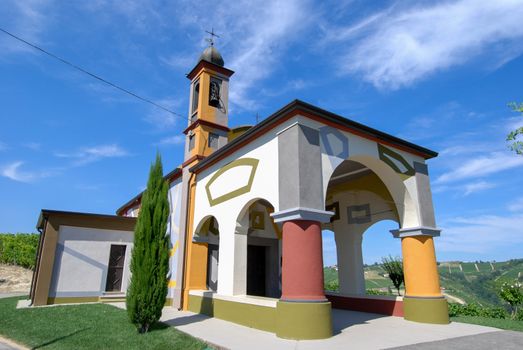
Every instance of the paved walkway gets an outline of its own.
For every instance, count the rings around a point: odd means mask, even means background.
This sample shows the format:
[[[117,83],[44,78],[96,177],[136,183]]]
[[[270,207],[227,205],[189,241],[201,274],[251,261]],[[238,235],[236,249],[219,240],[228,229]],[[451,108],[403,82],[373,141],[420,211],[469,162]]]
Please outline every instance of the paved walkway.
[[[161,320],[180,330],[219,348],[228,349],[297,349],[301,350],[312,349],[383,349],[416,345],[405,349],[487,349],[492,350],[493,346],[489,345],[484,347],[483,344],[493,344],[500,341],[508,345],[523,339],[523,333],[513,332],[504,332],[495,328],[454,322],[449,325],[436,325],[424,324],[406,321],[402,318],[385,316],[374,314],[333,309],[333,322],[335,334],[332,338],[323,340],[305,341],[286,340],[278,338],[272,333],[262,331],[242,326],[225,321],[171,308],[165,308]],[[502,346],[497,349],[511,348]]]

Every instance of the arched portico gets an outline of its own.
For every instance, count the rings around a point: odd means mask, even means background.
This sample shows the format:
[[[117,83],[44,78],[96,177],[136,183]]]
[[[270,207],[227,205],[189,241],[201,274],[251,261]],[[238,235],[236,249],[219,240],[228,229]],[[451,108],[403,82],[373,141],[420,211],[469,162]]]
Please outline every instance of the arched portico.
[[[236,223],[234,253],[235,259],[234,282],[234,295],[252,295],[279,298],[281,291],[280,277],[281,273],[280,261],[281,257],[281,230],[274,222],[270,214],[274,212],[274,207],[266,199],[256,198],[247,202],[239,213]]]
[[[326,209],[336,212],[330,222],[323,226],[335,232],[340,292],[347,295],[365,295],[365,284],[363,267],[362,242],[365,231],[374,224],[382,220],[393,220],[399,224],[399,229],[392,230],[394,237],[401,238],[404,269],[406,294],[403,300],[405,319],[431,323],[449,323],[445,300],[440,291],[434,247],[432,236],[439,235],[439,230],[435,229],[431,202],[428,206],[426,193],[424,199],[419,196],[420,187],[431,192],[424,174],[413,173],[409,176],[397,173],[390,165],[379,159],[372,159],[367,156],[355,156],[339,163],[332,173],[326,191]],[[417,197],[415,202],[412,197]]]

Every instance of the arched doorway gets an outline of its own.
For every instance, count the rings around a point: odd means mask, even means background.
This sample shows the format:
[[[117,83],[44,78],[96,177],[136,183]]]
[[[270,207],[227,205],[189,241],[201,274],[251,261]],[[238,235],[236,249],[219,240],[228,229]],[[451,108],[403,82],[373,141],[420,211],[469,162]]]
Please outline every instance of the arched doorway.
[[[208,248],[207,263],[207,274],[206,283],[207,289],[216,292],[218,289],[218,285],[219,247],[219,226],[215,216],[208,216],[202,220],[193,237],[193,241],[201,243],[206,243]]]
[[[280,229],[274,222],[270,214],[274,212],[273,206],[267,201],[263,199],[256,199],[248,203],[241,212],[238,218],[237,223],[236,235],[241,242],[235,249],[245,251],[245,268],[235,276],[238,280],[236,284],[242,283],[237,290],[244,290],[246,295],[279,298],[281,294],[281,233]],[[242,266],[241,260],[237,265]]]
[[[352,160],[345,160],[336,168],[331,177],[327,188],[326,203],[326,209],[335,213],[331,219],[330,223],[324,224],[324,229],[334,232],[334,238],[336,249],[339,292],[348,295],[366,295],[366,290],[362,245],[365,232],[372,226],[380,221],[389,220],[399,223],[399,212],[398,207],[403,204],[395,202],[388,188],[377,173],[362,163]]]

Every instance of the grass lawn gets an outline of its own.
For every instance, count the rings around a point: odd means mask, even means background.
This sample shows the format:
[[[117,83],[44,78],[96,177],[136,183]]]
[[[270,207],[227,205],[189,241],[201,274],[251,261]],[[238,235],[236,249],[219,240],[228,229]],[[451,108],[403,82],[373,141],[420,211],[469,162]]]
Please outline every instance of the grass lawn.
[[[458,316],[456,317],[452,317],[451,320],[457,322],[467,323],[499,328],[501,329],[517,331],[523,332],[523,321],[519,321],[506,319],[497,319],[487,318],[476,316]]]
[[[206,344],[180,332],[162,323],[156,325],[149,333],[141,335],[137,333],[136,329],[128,320],[126,311],[109,305],[101,304],[92,304],[20,309],[16,309],[16,304],[20,297],[0,299],[0,335],[32,348],[59,349],[198,349],[206,349]]]

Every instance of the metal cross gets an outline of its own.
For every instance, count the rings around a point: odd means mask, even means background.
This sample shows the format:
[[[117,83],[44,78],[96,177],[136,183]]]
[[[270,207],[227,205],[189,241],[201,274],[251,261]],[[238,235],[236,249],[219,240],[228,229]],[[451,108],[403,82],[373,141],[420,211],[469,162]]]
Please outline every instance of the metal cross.
[[[220,38],[220,36],[214,33],[214,29],[212,28],[210,32],[208,31],[205,32],[211,35],[211,38],[206,39],[210,44],[212,47],[214,44],[214,37]]]

